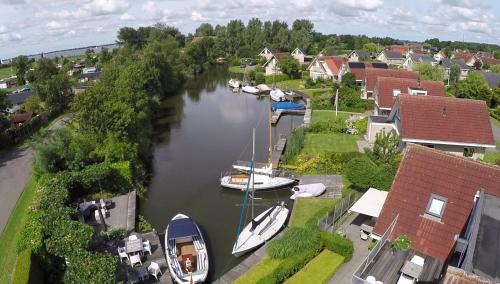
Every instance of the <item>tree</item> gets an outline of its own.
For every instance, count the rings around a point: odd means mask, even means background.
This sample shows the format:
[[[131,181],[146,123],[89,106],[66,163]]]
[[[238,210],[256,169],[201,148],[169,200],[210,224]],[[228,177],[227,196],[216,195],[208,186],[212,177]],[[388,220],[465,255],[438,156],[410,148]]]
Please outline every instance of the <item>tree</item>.
[[[41,113],[43,110],[43,106],[42,108],[41,102],[39,97],[35,95],[28,98],[22,105],[22,109],[24,112]]]
[[[141,33],[133,28],[129,27],[122,27],[118,32],[117,38],[119,43],[133,47],[142,47],[145,42],[146,38],[144,37],[144,33]]]
[[[483,61],[483,63],[481,67],[483,69],[489,70],[491,67],[491,65],[489,61]]]
[[[447,57],[445,58],[450,58],[452,54],[452,49],[448,47],[444,49],[444,55]]]
[[[215,34],[213,26],[209,23],[203,23],[196,29],[195,34],[195,36],[201,37],[208,36],[214,36]]]
[[[313,34],[314,27],[313,23],[309,20],[303,19],[298,19],[293,22],[292,26],[292,30],[290,34],[290,37],[292,48],[298,48],[306,52],[307,52],[312,43],[313,37],[312,32]]]
[[[17,77],[17,83],[18,85],[22,85],[26,84],[25,75],[29,68],[29,60],[27,56],[19,56],[15,58],[14,58],[12,62],[12,65],[15,71],[15,73]]]
[[[96,59],[94,51],[90,49],[87,49],[85,53],[85,66],[87,67],[91,67],[95,65],[96,61]]]
[[[341,83],[342,86],[348,88],[355,89],[357,88],[356,79],[354,74],[349,72],[350,73],[347,73],[342,76]]]
[[[471,73],[467,78],[459,82],[458,91],[458,96],[462,98],[482,100],[488,103],[486,104],[491,104],[492,97],[492,93],[485,78],[479,73]]]
[[[72,97],[71,86],[68,75],[64,73],[59,73],[59,71],[52,60],[48,59],[42,59],[37,62],[33,74],[34,80],[32,84],[33,89],[40,99],[40,100],[44,102],[47,109],[51,112],[56,113],[60,113],[66,109]]]
[[[366,155],[361,157],[352,159],[346,165],[345,171],[347,177],[354,187],[366,190],[372,186],[375,173],[378,172],[378,166],[371,160]]]
[[[444,77],[444,72],[441,66],[435,65],[437,66],[433,66],[431,63],[427,62],[420,62],[422,63],[417,63],[412,66],[413,70],[419,73],[420,77],[422,80],[443,81]]]
[[[449,76],[449,80],[450,84],[453,84],[458,82],[460,77],[461,70],[459,66],[456,64],[455,64],[450,67]]]
[[[376,139],[374,143],[373,149],[370,153],[370,155],[375,162],[380,165],[388,165],[393,164],[397,157],[399,153],[399,148],[398,150],[399,142],[399,138],[395,132],[391,131],[387,133],[383,131],[376,134]]]
[[[496,73],[500,73],[500,64],[496,65],[494,65],[490,67],[490,69],[491,71]]]
[[[281,72],[287,75],[292,79],[301,77],[300,76],[299,71],[300,70],[300,66],[298,62],[294,58],[290,57],[286,58],[283,58],[278,61],[278,67],[280,68]]]
[[[372,42],[368,42],[370,43],[363,44],[363,50],[364,50],[371,53],[375,53],[379,51],[378,48],[377,44],[376,44]]]
[[[500,59],[500,50],[495,50],[493,53],[493,57],[496,59]]]

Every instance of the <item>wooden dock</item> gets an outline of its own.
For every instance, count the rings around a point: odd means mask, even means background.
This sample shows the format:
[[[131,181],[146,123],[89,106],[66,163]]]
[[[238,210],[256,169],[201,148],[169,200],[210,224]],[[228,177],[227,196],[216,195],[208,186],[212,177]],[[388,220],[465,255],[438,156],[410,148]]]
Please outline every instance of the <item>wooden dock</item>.
[[[281,156],[283,155],[287,140],[287,138],[285,137],[283,137],[279,139],[277,143],[274,147],[273,149],[271,158],[272,166],[273,169],[277,169],[279,165],[280,159],[281,161]]]
[[[297,177],[300,181],[299,184],[303,184],[322,183],[326,186],[326,192],[319,197],[323,198],[336,198],[342,196],[342,189],[343,185],[342,180],[342,176],[338,175],[304,175]]]
[[[276,124],[279,120],[281,116],[282,115],[287,114],[298,115],[302,115],[306,113],[306,110],[292,110],[280,109],[276,109],[278,110],[274,111],[271,117],[271,122],[272,124]]]
[[[239,277],[245,273],[265,257],[267,256],[266,246],[264,245],[250,255],[244,260],[227,272],[221,277],[213,282],[217,284],[227,284],[232,283]]]

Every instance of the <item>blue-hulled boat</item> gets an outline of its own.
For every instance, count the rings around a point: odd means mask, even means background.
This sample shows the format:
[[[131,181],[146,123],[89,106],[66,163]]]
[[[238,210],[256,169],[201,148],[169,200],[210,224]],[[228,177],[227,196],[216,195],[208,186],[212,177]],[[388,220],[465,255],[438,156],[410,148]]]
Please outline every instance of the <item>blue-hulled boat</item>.
[[[305,105],[303,104],[292,102],[286,101],[288,102],[273,102],[271,106],[271,109],[274,111],[278,109],[293,110],[300,110],[305,109]]]
[[[165,240],[166,252],[168,267],[175,282],[180,284],[187,283],[199,283],[204,282],[208,275],[209,263],[207,248],[200,230],[196,223],[189,217],[183,214],[177,214],[171,221],[166,229]]]

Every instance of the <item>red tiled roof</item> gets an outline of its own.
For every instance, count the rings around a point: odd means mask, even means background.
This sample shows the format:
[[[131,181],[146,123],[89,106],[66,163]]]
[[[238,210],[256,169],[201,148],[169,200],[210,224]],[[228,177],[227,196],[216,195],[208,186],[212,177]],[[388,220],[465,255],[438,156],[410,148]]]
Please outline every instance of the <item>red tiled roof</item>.
[[[496,282],[494,282],[481,277],[470,272],[467,272],[461,269],[455,267],[449,266],[448,267],[446,273],[443,280],[442,284],[492,284]]]
[[[476,192],[483,188],[487,194],[500,197],[500,167],[471,160],[419,145],[409,144],[403,152],[403,157],[389,193],[374,229],[375,234],[382,235],[393,220],[398,214],[398,218],[390,239],[394,240],[399,235],[406,234],[410,238],[412,249],[440,260],[446,260],[454,248],[456,235],[461,233],[468,220]],[[425,215],[427,206],[432,193],[447,198],[447,200],[441,221],[436,221]]]
[[[418,73],[412,71],[400,70],[383,69],[373,68],[366,68],[365,71],[365,85],[366,91],[373,91],[376,81],[377,77],[390,77],[403,78],[418,79],[419,77]]]
[[[449,141],[463,143],[472,143],[494,145],[494,139],[488,113],[488,109],[484,101],[430,96],[406,96],[404,95],[399,98],[400,104],[401,132],[400,134],[402,139],[417,139],[428,140]]]
[[[337,56],[323,56],[319,58],[320,60],[324,61],[332,73],[334,75],[338,75],[341,68],[344,62],[346,62],[345,58]]]
[[[399,53],[403,55],[404,55],[408,52],[409,48],[408,46],[400,45],[392,45],[388,47],[388,49]]]
[[[377,94],[376,100],[379,107],[384,108],[392,108],[396,97],[395,98],[393,94],[393,90],[399,89],[401,93],[408,93],[408,88],[421,88],[427,91],[427,96],[445,96],[445,88],[443,83],[441,82],[425,80],[420,81],[417,79],[400,78],[390,77],[378,77],[373,91]]]
[[[19,123],[23,123],[28,120],[32,118],[33,114],[32,112],[26,112],[28,113],[16,114],[11,117],[11,122],[15,124]]]
[[[470,53],[458,52],[453,52],[453,54],[454,58],[461,59],[463,59],[467,64],[474,56],[474,55]]]
[[[500,65],[500,59],[489,58],[487,57],[483,57],[480,59],[484,62],[489,62],[491,66],[492,65]]]

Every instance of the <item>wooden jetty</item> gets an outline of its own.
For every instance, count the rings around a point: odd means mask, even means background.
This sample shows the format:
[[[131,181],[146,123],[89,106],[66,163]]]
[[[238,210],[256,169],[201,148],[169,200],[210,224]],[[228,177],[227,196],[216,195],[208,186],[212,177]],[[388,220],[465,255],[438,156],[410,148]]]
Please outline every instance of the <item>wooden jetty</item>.
[[[287,139],[286,137],[281,137],[273,148],[271,159],[273,169],[277,169],[282,156],[286,145]]]
[[[221,277],[212,283],[221,284],[227,284],[232,283],[239,277],[245,273],[265,257],[267,256],[266,246],[264,245],[250,255],[244,260],[227,272]]]
[[[281,116],[282,115],[287,114],[302,115],[306,113],[306,110],[296,110],[280,109],[276,109],[278,110],[274,111],[271,117],[271,122],[272,124],[276,124],[279,120]]]
[[[303,184],[322,183],[326,186],[326,192],[319,197],[323,198],[336,198],[342,196],[342,189],[343,185],[342,180],[342,176],[338,175],[304,175],[297,177],[300,181],[299,184]]]

